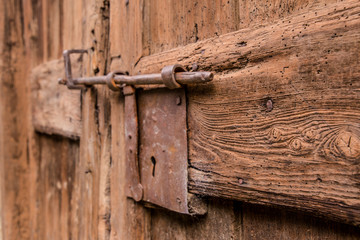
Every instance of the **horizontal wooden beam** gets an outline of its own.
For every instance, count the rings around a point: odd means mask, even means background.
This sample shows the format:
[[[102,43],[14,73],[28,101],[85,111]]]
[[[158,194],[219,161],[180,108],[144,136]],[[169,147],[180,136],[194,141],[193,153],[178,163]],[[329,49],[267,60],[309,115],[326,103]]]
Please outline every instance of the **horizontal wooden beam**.
[[[52,135],[53,134],[59,135],[73,139],[79,139],[82,127],[81,122],[81,111],[80,90],[70,90],[65,86],[58,84],[58,79],[64,77],[64,72],[65,74],[63,59],[60,60],[53,60],[40,65],[33,69],[31,74],[32,110],[32,118],[34,127],[36,131]],[[77,76],[80,71],[80,64],[74,62],[73,67],[74,76]]]
[[[200,70],[209,70],[216,73],[213,83],[202,86],[188,86],[189,105],[188,110],[189,140],[189,192],[203,195],[227,198],[261,204],[292,208],[356,225],[360,225],[360,11],[360,3],[356,1],[342,1],[310,12],[284,19],[271,25],[242,30],[154,55],[142,58],[135,67],[139,73],[150,73],[159,72],[164,65],[179,63],[189,67],[198,66]]]

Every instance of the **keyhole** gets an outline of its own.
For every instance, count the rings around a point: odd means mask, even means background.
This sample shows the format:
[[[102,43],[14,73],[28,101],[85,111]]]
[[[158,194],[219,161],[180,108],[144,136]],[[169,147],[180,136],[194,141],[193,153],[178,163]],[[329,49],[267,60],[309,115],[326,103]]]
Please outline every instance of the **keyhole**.
[[[151,161],[153,165],[152,176],[154,177],[155,176],[155,172],[156,160],[154,156],[152,156],[151,159]]]

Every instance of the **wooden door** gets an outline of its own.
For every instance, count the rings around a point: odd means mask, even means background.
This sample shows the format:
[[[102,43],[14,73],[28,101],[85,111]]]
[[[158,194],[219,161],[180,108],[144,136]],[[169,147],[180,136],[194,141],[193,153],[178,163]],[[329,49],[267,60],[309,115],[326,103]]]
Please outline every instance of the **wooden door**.
[[[0,126],[1,194],[1,227],[4,239],[356,239],[360,237],[359,222],[359,144],[360,22],[358,1],[318,1],[304,0],[282,1],[214,0],[199,1],[153,0],[101,0],[81,1],[61,0],[9,1],[1,0],[0,36],[1,58],[1,122]],[[189,192],[198,195],[208,202],[208,213],[202,216],[187,216],[161,209],[146,208],[143,203],[136,203],[125,195],[124,97],[102,85],[74,92],[56,83],[63,74],[62,50],[75,48],[90,49],[89,54],[74,59],[77,75],[88,76],[103,75],[115,69],[132,75],[158,72],[167,64],[182,63],[188,70],[213,71],[215,80],[207,86],[188,86]]]

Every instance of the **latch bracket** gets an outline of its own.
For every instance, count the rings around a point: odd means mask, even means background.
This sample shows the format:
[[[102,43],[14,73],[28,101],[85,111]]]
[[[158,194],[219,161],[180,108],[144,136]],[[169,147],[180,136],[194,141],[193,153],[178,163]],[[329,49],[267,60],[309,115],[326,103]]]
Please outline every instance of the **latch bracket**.
[[[137,102],[138,106],[139,132],[139,158],[141,178],[141,182],[144,191],[143,200],[179,213],[189,214],[188,203],[188,191],[187,187],[188,179],[188,157],[187,134],[186,111],[186,100],[185,89],[181,88],[170,91],[164,88],[150,90],[138,91],[138,95]]]
[[[101,76],[81,78],[73,78],[71,71],[70,53],[87,53],[87,50],[64,50],[66,79],[60,79],[59,84],[65,84],[70,89],[77,89],[86,87],[96,84],[106,84],[112,91],[122,91],[125,101],[125,129],[126,151],[126,195],[137,201],[144,201],[174,211],[185,214],[199,214],[189,202],[190,196],[187,185],[188,181],[188,156],[187,133],[187,105],[184,84],[205,83],[213,80],[213,74],[209,72],[188,72],[181,65],[177,64],[164,67],[160,74],[149,74],[129,76],[117,71],[110,73],[106,76]],[[163,84],[165,87],[150,90],[134,89],[137,84],[143,85],[150,84]]]

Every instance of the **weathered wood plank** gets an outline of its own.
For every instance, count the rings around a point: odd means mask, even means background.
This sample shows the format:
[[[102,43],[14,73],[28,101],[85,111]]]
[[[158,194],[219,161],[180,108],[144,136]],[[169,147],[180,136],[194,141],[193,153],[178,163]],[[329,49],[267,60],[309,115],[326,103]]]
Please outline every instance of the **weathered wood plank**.
[[[34,75],[29,75],[24,79],[32,85],[27,90],[33,90],[32,94],[41,98],[30,98],[32,107],[38,111],[28,111],[30,121],[28,135],[28,146],[30,158],[29,181],[27,187],[31,191],[28,197],[31,201],[29,222],[31,231],[30,239],[43,239],[47,237],[53,239],[78,239],[78,225],[82,218],[79,214],[79,208],[82,204],[79,192],[79,142],[56,136],[49,136],[38,134],[40,132],[78,139],[81,131],[81,125],[77,122],[78,129],[70,128],[71,132],[66,133],[56,130],[62,126],[61,120],[67,116],[80,118],[80,92],[69,92],[66,88],[58,89],[57,78],[63,77],[64,73],[63,61],[59,60],[43,63],[51,59],[60,59],[63,48],[62,42],[66,37],[68,29],[82,24],[82,14],[77,14],[75,19],[68,16],[64,19],[62,4],[67,1],[53,0],[24,1],[24,28],[26,44],[26,56],[29,67],[33,68],[29,73],[37,73],[44,78],[34,84]],[[34,132],[33,118],[34,113],[43,111],[54,112],[49,116],[38,114],[44,120],[60,121],[55,126],[37,125],[37,132]],[[77,111],[69,111],[62,108],[60,102],[68,107],[77,106]],[[53,182],[57,179],[63,179],[55,186],[50,186],[47,182]],[[70,48],[77,43],[67,41],[67,47]],[[77,56],[73,63],[80,68]],[[73,8],[77,4],[72,4],[72,10],[80,12],[80,9]],[[59,110],[65,110],[64,115],[57,115]],[[80,71],[75,67],[75,75],[80,75]],[[73,99],[68,97],[77,94],[77,98]],[[82,40],[78,33],[76,41]],[[60,194],[56,186],[61,186]],[[38,106],[46,106],[42,110]],[[54,204],[52,209],[48,203]],[[43,196],[52,196],[49,199]],[[63,99],[60,101],[56,100],[56,98]],[[75,134],[71,131],[79,131]],[[57,228],[54,226],[59,223]]]
[[[100,142],[97,123],[97,117],[99,116],[94,114],[96,110],[96,89],[89,89],[83,96],[83,109],[82,113],[84,120],[82,121],[83,131],[81,135],[80,148],[80,179],[79,183],[80,187],[80,200],[87,207],[81,206],[79,209],[79,213],[82,218],[78,226],[79,232],[79,239],[90,239],[98,235],[98,193],[99,195],[98,188],[99,166]]]
[[[270,205],[286,206],[312,212],[324,216],[354,224],[360,224],[360,199],[358,159],[360,155],[359,114],[359,48],[360,4],[356,1],[348,1],[329,5],[323,8],[284,19],[272,25],[242,30],[141,59],[136,68],[143,73],[156,72],[168,64],[181,63],[189,67],[196,62],[201,69],[219,72],[212,85],[189,88],[190,168],[190,191],[199,194],[218,196]]]
[[[209,204],[208,214],[199,218],[192,218],[157,209],[151,211],[151,239],[230,239],[265,239],[258,236],[266,236],[271,231],[277,233],[272,235],[276,238],[285,236],[289,239],[306,239],[307,233],[315,239],[323,239],[323,236],[330,237],[335,239],[339,236],[346,236],[339,231],[337,232],[332,231],[332,227],[339,227],[336,225],[330,225],[331,227],[325,228],[322,224],[313,217],[309,217],[303,221],[297,219],[297,213],[285,214],[284,210],[280,216],[275,214],[280,222],[279,226],[273,223],[272,212],[262,212],[263,216],[259,213],[259,218],[263,217],[264,221],[251,221],[253,217],[252,211],[254,208],[260,211],[265,207],[259,206],[250,208],[246,205],[244,210],[242,204],[219,200],[215,201],[211,200]],[[153,39],[149,45],[152,53],[156,52],[176,46],[190,43],[195,41],[196,37],[200,40],[210,36],[214,36],[213,25],[205,23],[212,21],[214,16],[201,13],[204,8],[206,12],[215,10],[209,7],[217,1],[185,1],[177,2],[173,5],[158,1],[154,4],[155,1],[150,1],[153,8],[145,7],[145,11],[150,8],[149,12],[145,12],[144,21],[151,24],[150,34],[157,33],[158,42]],[[298,8],[305,8],[310,7],[306,2],[294,1],[297,8],[293,8],[288,5],[283,5],[279,6],[280,2],[276,1],[258,1],[256,5],[266,9],[266,4],[274,4],[274,14],[267,17],[263,22],[273,20],[280,17],[276,13],[275,8],[279,8],[285,14],[291,15]],[[227,25],[223,25],[219,28],[222,33],[230,30],[236,21],[236,15],[233,20],[226,21]],[[249,11],[251,16],[253,6],[249,5],[246,10],[240,2],[240,8],[243,12],[239,15],[243,21],[244,12]],[[264,10],[263,15],[259,14],[251,18],[251,25],[254,25],[255,20],[257,21],[267,14]],[[168,24],[169,16],[177,19],[176,29],[172,24]],[[227,14],[228,17],[233,16],[221,7],[216,10]],[[284,231],[280,232],[267,226],[275,226]],[[249,22],[241,22],[240,28],[250,24]],[[195,24],[197,24],[199,33],[193,32]],[[158,14],[158,9],[161,9],[166,13]],[[230,5],[238,1],[227,1]],[[217,26],[221,25],[225,21],[221,20]],[[313,224],[306,224],[310,219]],[[257,233],[251,237],[249,233]],[[294,221],[288,223],[289,218]],[[183,24],[182,19],[188,23]],[[198,15],[193,16],[194,11]],[[145,41],[147,35],[145,30]],[[306,8],[301,10],[305,12]],[[243,219],[251,219],[246,221]],[[346,227],[343,231],[347,231]],[[162,31],[156,29],[162,29]]]
[[[151,209],[151,239],[157,240],[164,239],[219,239],[223,240],[230,239],[239,239],[238,230],[241,224],[235,213],[232,201],[222,199],[210,200],[207,214],[203,216],[193,217],[194,216],[183,215],[161,209]]]
[[[110,125],[110,110],[109,101],[106,94],[104,94],[103,87],[94,87],[83,90],[82,101],[82,114],[83,118],[82,125],[82,131],[80,139],[80,190],[81,200],[83,204],[80,208],[80,216],[84,216],[81,220],[79,230],[79,239],[98,239],[105,240],[110,238],[110,194],[109,189],[110,167],[111,162],[110,149],[111,137],[109,129]],[[87,76],[101,75],[105,74],[107,60],[108,46],[109,18],[109,1],[95,0],[87,1],[81,8],[84,17],[87,21],[82,26],[83,48],[89,48],[92,50],[88,57],[89,61],[84,71]]]
[[[41,6],[42,14],[41,12],[42,27],[40,28],[42,31],[42,35],[41,37],[43,41],[41,45],[43,54],[43,61],[49,61],[58,58],[61,54],[63,50],[63,43],[62,45],[63,37],[63,10],[62,6],[63,2],[62,0],[41,0],[41,4],[39,0]]]
[[[0,138],[0,154],[1,178],[0,182],[3,183],[0,190],[2,191],[1,195],[2,211],[0,214],[2,226],[2,236],[6,239],[27,239],[30,235],[29,208],[30,206],[28,182],[29,184],[28,171],[29,167],[28,142],[27,133],[29,120],[28,101],[29,97],[27,77],[29,66],[25,56],[24,25],[23,19],[24,15],[22,1],[6,1],[0,0],[0,14],[2,19],[0,22],[0,65],[1,69],[0,74],[0,105],[1,103],[0,124],[2,127]]]
[[[0,176],[2,176],[0,179],[0,239],[2,240],[4,235],[4,221],[3,223],[4,216],[3,201],[5,192],[5,188],[4,161],[5,160],[4,155],[4,140],[5,136],[3,130],[3,124],[0,124]],[[4,25],[5,19],[5,15],[0,13],[0,46],[1,52],[4,47],[5,37],[4,38],[5,32],[5,23]],[[3,115],[6,114],[3,110],[3,104],[0,104],[0,120],[3,121],[4,117]],[[3,57],[0,57],[0,66],[3,66],[4,62],[4,61]],[[0,102],[4,102],[2,93],[0,97]],[[3,1],[0,1],[0,5],[1,3],[3,6]],[[2,84],[2,80],[0,78],[0,84]],[[1,78],[3,74],[0,74]],[[0,11],[2,13],[3,13],[1,10]]]
[[[345,3],[332,4],[321,9],[310,11],[306,13],[286,18],[272,25],[249,28],[223,35],[215,38],[211,38],[181,47],[175,48],[168,51],[143,57],[136,66],[136,72],[147,73],[160,71],[164,65],[179,62],[191,69],[193,62],[198,65],[200,70],[209,70],[224,73],[231,71],[258,66],[263,62],[271,60],[279,55],[284,56],[288,56],[307,47],[308,43],[319,44],[326,40],[328,48],[335,47],[339,37],[343,40],[348,40],[349,36],[335,35],[338,31],[347,33],[348,35],[356,37],[358,33],[356,29],[358,19],[357,10],[358,6],[356,1],[349,0]]]
[[[236,214],[237,218],[242,222],[242,226],[239,230],[239,239],[320,239],[359,239],[360,229],[357,227],[317,218],[298,212],[290,212],[283,209],[279,209],[275,208],[249,204],[237,204],[242,207],[242,211]]]
[[[32,100],[32,118],[34,127],[37,131],[49,134],[55,134],[60,135],[74,139],[78,139],[81,133],[81,109],[80,92],[79,90],[69,91],[66,86],[59,85],[57,79],[64,77],[64,64],[62,59],[60,60],[54,60],[40,65],[32,70],[31,82]],[[80,64],[73,61],[74,76],[78,75],[80,71]]]
[[[190,43],[196,42],[200,40],[237,30],[239,23],[239,4],[237,0],[215,0],[193,1],[183,1],[171,0],[166,2],[155,0],[150,0],[145,6],[145,10],[147,19],[144,21],[149,31],[144,31],[145,38],[148,42],[149,52],[152,54]]]
[[[320,9],[327,6],[329,4],[339,2],[339,0],[289,0],[285,1],[269,0],[265,1],[259,0],[239,0],[239,10],[240,20],[239,27],[242,28],[253,26],[257,26],[272,23],[277,20],[290,16],[294,14],[305,13],[310,10]]]
[[[42,223],[38,227],[36,237],[38,239],[68,239],[75,238],[71,234],[70,229],[74,223],[70,222],[72,211],[76,211],[76,207],[77,203],[72,201],[74,184],[76,184],[75,179],[76,166],[79,160],[79,152],[78,142],[64,138],[44,135],[39,136],[39,149],[41,159],[39,163],[38,176],[37,182],[38,194],[36,199],[39,203],[37,215],[38,221]]]
[[[12,36],[8,41],[0,41],[0,50],[11,53],[12,59],[5,53],[0,58],[0,63],[7,71],[1,73],[4,88],[0,88],[0,120],[0,164],[4,163],[5,169],[2,180],[7,179],[7,185],[3,192],[5,236],[10,239],[43,239],[47,237],[53,239],[82,239],[85,224],[91,228],[91,238],[105,239],[109,237],[109,198],[108,185],[109,163],[112,169],[111,176],[111,235],[112,239],[145,238],[162,239],[167,236],[179,239],[214,239],[245,238],[260,239],[272,237],[294,239],[357,238],[360,233],[356,229],[331,223],[319,221],[312,217],[304,217],[298,213],[290,214],[283,211],[279,213],[272,209],[268,210],[261,206],[243,206],[235,202],[219,200],[211,201],[208,215],[200,218],[191,218],[160,210],[152,210],[151,215],[141,206],[131,207],[133,203],[121,195],[124,172],[122,162],[123,143],[119,137],[123,135],[122,122],[123,103],[119,95],[114,96],[112,110],[111,123],[107,122],[109,117],[106,90],[99,88],[89,104],[96,102],[95,107],[90,109],[98,115],[90,121],[98,121],[94,126],[99,128],[92,136],[101,135],[96,139],[100,145],[94,170],[92,180],[80,183],[80,179],[85,173],[85,169],[78,166],[78,142],[40,134],[37,140],[32,139],[34,133],[23,137],[33,129],[29,126],[30,115],[27,111],[29,102],[27,92],[32,86],[28,85],[29,75],[24,73],[29,68],[49,58],[60,58],[56,55],[62,44],[53,39],[58,35],[62,36],[67,48],[87,46],[90,41],[97,41],[100,45],[106,42],[97,37],[105,32],[94,30],[97,36],[89,38],[88,19],[98,20],[98,16],[93,15],[93,9],[100,9],[83,1],[65,1],[65,19],[63,34],[57,33],[57,27],[59,15],[57,7],[49,8],[52,3],[62,3],[58,0],[52,1],[40,0],[36,1],[23,1],[24,6],[18,1],[5,4],[11,7],[9,13],[16,12],[15,22],[11,16],[6,28],[11,27]],[[139,11],[136,20],[131,20],[132,10],[126,15],[119,12],[119,7],[126,6],[126,2],[114,1],[113,19],[114,33],[120,36],[113,41],[114,62],[118,62],[119,57],[125,50],[124,70],[132,69],[136,62],[126,60],[128,55],[135,52],[125,44],[118,50],[118,43],[123,41],[120,35],[128,32],[132,25],[131,21],[141,24],[141,7],[130,0],[130,6]],[[258,10],[259,14],[249,17],[252,27],[257,22],[266,23],[271,19],[281,17],[289,13],[286,6],[282,7],[283,15],[274,12],[278,5],[269,11],[265,8]],[[155,52],[195,40],[191,27],[187,36],[176,36],[163,34],[161,38],[173,38],[165,48],[152,48]],[[214,15],[202,14],[200,7],[197,11],[196,21],[204,21],[203,34],[198,34],[199,39],[214,35],[213,30],[206,32],[207,22],[212,22]],[[21,10],[30,11],[28,4],[39,7],[39,11],[35,10],[33,22],[29,22],[25,15],[24,23],[20,24],[22,16]],[[24,37],[27,46],[26,65],[17,53],[25,51],[21,46],[21,29],[32,32]],[[102,63],[106,62],[100,53],[90,70],[98,70],[101,75],[105,68]],[[201,2],[189,1],[189,6],[196,8],[195,4],[203,4],[201,9],[216,5],[214,1]],[[92,193],[90,203],[87,198],[81,198],[80,190],[85,191],[90,185]],[[109,156],[109,133],[105,130],[111,130],[115,134],[112,139],[112,161]],[[259,9],[259,5],[264,6],[270,1],[254,1],[248,9]],[[192,25],[186,8],[181,8],[178,18],[184,17]],[[197,90],[192,88],[190,92],[192,99],[203,100]],[[136,50],[135,59],[147,54],[143,44],[143,50]],[[40,142],[42,156],[31,156],[39,147]],[[93,212],[87,219],[81,213],[88,210]],[[278,101],[274,99],[274,108],[269,114],[277,111]],[[42,11],[49,11],[45,15],[48,19],[42,23]],[[5,26],[0,19],[0,39]],[[106,47],[95,47],[97,52],[106,51]],[[220,30],[226,32],[224,25],[225,15]],[[122,21],[117,22],[119,15],[125,17]],[[300,3],[306,5],[306,1],[295,1]],[[271,18],[260,21],[263,16]],[[55,28],[43,30],[51,25]],[[214,85],[217,89],[219,78]],[[35,191],[37,199],[33,200]],[[8,101],[15,103],[9,106]],[[263,106],[255,105],[262,110]],[[230,1],[232,5],[238,1]],[[44,2],[44,10],[40,6]],[[272,1],[279,5],[279,1]],[[225,76],[221,80],[227,81]],[[139,29],[135,30],[139,34]]]
[[[140,239],[149,239],[150,212],[140,204],[129,198],[125,195],[126,171],[125,161],[126,159],[125,149],[124,108],[124,100],[120,93],[111,93],[111,126],[112,146],[111,150],[112,158],[110,187],[111,191],[111,234],[110,239],[114,240],[119,239]],[[129,1],[123,0],[110,0],[110,50],[111,62],[110,71],[117,70],[133,74],[133,68],[136,63],[145,52],[142,39],[143,31],[143,12],[144,0]]]

